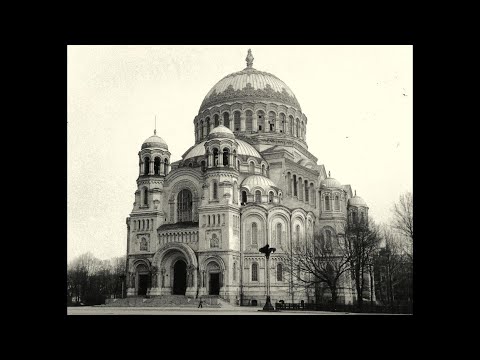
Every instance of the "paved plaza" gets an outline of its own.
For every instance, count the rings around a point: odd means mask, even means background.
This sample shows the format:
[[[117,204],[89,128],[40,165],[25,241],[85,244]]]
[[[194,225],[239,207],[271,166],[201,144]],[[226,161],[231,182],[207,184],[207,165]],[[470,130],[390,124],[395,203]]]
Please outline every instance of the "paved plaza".
[[[259,307],[235,307],[230,309],[216,308],[185,308],[175,307],[163,308],[141,307],[117,307],[95,306],[86,306],[82,307],[67,307],[67,315],[363,315],[356,313],[337,312],[315,311],[298,311],[290,310],[274,312],[263,312]],[[381,314],[371,314],[374,315],[383,315]]]

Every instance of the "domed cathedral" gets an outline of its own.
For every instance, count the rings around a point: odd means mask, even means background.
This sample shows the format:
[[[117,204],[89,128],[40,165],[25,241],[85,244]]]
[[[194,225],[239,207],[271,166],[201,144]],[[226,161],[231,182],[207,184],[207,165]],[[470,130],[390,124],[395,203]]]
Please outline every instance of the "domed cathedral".
[[[182,156],[181,160],[171,163],[167,143],[155,134],[143,142],[139,155],[139,174],[133,210],[127,219],[128,235],[128,296],[185,295],[189,297],[216,295],[234,304],[263,306],[266,298],[266,258],[258,249],[267,244],[277,249],[270,257],[270,288],[272,303],[282,300],[286,302],[315,301],[315,288],[308,291],[296,287],[287,271],[286,254],[290,244],[301,241],[313,242],[314,227],[321,230],[328,242],[334,242],[349,213],[367,217],[368,208],[361,198],[352,196],[351,187],[327,176],[324,165],[317,165],[317,158],[309,152],[306,139],[308,120],[292,90],[276,76],[253,68],[253,56],[249,49],[246,59],[247,67],[218,81],[206,95],[193,121],[195,142]],[[341,302],[351,303],[354,296],[351,281],[346,281],[339,291]],[[162,134],[167,140],[169,134]]]

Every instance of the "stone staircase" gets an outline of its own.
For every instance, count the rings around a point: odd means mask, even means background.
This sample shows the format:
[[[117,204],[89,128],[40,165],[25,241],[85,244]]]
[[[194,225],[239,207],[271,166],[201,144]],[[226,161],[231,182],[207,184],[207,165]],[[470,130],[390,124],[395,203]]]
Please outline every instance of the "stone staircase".
[[[105,306],[112,307],[177,307],[194,308],[198,307],[200,299],[197,299],[183,295],[163,295],[161,296],[156,296],[148,298],[140,296],[130,297],[122,299],[106,299]],[[232,305],[216,296],[202,296],[203,303],[203,307],[212,308],[225,308]]]

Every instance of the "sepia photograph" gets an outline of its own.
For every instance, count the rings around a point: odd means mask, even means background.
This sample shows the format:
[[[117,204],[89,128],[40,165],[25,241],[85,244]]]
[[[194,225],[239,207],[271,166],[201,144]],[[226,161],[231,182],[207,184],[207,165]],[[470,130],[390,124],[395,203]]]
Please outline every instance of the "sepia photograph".
[[[413,312],[413,45],[67,45],[67,222],[66,315],[387,315],[410,316]]]

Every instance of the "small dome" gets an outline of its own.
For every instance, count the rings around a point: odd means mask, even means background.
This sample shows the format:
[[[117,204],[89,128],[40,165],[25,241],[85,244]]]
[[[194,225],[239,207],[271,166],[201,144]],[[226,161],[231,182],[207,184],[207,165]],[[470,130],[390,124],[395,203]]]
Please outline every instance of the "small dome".
[[[367,207],[367,205],[365,201],[360,197],[356,195],[355,196],[349,199],[348,201],[348,205],[353,206],[363,206]]]
[[[216,127],[208,134],[208,139],[221,138],[226,138],[235,139],[234,133],[228,128],[222,125],[220,125]]]
[[[244,179],[241,185],[241,186],[246,188],[250,191],[256,187],[260,187],[265,190],[272,188],[276,190],[279,189],[274,182],[270,179],[264,176],[260,175],[251,175]]]
[[[320,184],[321,189],[322,188],[324,187],[327,188],[341,188],[341,185],[339,181],[333,178],[329,177],[327,178],[322,180]]]
[[[156,135],[153,135],[144,141],[141,147],[141,149],[148,148],[162,148],[168,150],[168,146],[166,142],[160,137]]]

